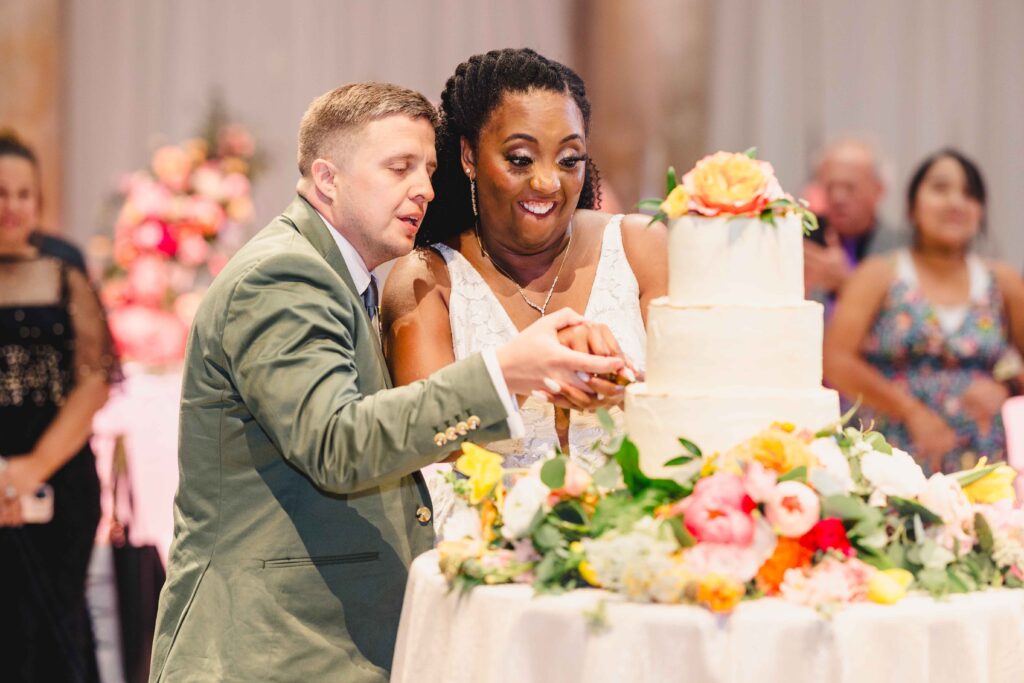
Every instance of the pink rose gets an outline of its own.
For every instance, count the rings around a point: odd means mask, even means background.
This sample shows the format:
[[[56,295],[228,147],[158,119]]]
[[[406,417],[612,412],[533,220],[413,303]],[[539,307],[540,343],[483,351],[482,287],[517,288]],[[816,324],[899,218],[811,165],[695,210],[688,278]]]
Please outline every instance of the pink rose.
[[[119,354],[127,360],[135,360],[154,365],[160,365],[180,360],[184,355],[187,334],[187,330],[173,313],[140,305],[129,305],[109,312],[109,323]]]
[[[777,484],[778,474],[773,470],[766,468],[758,461],[754,460],[747,464],[743,480],[745,491],[755,503],[763,503],[774,490]]]
[[[750,513],[755,504],[746,493],[742,479],[738,476],[724,472],[719,472],[698,481],[692,494],[674,507],[673,512],[683,512],[686,529],[700,542],[749,545],[753,536],[754,523]]]
[[[129,282],[134,298],[141,303],[155,306],[161,303],[169,284],[169,273],[167,264],[163,258],[158,256],[144,255],[136,259],[129,268]]]
[[[578,497],[582,495],[590,485],[591,481],[591,477],[589,473],[579,465],[570,459],[566,463],[565,480],[562,490],[568,497]]]
[[[205,262],[209,254],[209,244],[202,236],[192,233],[182,237],[178,244],[177,257],[182,264],[190,266],[195,266]]]
[[[816,493],[803,483],[796,481],[786,481],[779,484],[765,502],[765,510],[767,518],[780,535],[793,538],[802,536],[813,528],[820,516],[820,501]]]
[[[752,521],[753,532],[750,543],[744,546],[732,544],[702,542],[684,551],[682,560],[684,572],[697,576],[705,576],[711,574],[725,576],[740,582],[744,583],[754,578],[760,568],[774,553],[777,542],[775,535],[766,521],[760,518]]]

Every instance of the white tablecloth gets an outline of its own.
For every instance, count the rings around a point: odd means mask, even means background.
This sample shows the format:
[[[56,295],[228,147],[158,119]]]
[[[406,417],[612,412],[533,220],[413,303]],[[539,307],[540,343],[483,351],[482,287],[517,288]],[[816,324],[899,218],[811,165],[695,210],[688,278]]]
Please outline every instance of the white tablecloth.
[[[436,551],[419,556],[412,566],[403,609],[392,674],[392,683],[542,683],[664,682],[711,683],[884,683],[1021,683],[1024,679],[1024,590],[1000,590],[957,596],[938,603],[925,595],[912,595],[893,607],[863,604],[848,607],[828,622],[812,610],[774,599],[742,603],[730,618],[720,617],[695,607],[632,604],[601,590],[582,590],[555,597],[535,597],[530,586],[510,585],[478,588],[462,598],[450,592],[438,570]],[[606,603],[606,630],[589,628],[586,614],[602,601]]]
[[[130,522],[131,541],[138,545],[155,544],[166,564],[168,550],[173,534],[173,500],[178,480],[177,446],[178,440],[178,422],[182,372],[180,366],[159,373],[149,372],[134,363],[125,366],[125,380],[115,389],[106,405],[94,418],[92,445],[97,461],[97,468],[103,485],[101,499],[104,513],[97,539],[103,544],[109,536],[107,524],[111,508],[109,478],[116,435],[124,435],[134,501],[134,515]]]

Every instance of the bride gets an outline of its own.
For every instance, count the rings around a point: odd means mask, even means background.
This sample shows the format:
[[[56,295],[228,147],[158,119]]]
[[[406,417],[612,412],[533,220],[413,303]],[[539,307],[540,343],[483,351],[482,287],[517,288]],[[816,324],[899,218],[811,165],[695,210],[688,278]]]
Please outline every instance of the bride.
[[[590,342],[615,353],[615,342],[638,369],[644,367],[646,309],[651,300],[665,294],[667,285],[667,231],[661,223],[648,227],[649,217],[641,215],[609,215],[595,210],[600,204],[599,174],[587,154],[590,106],[582,79],[569,68],[527,49],[505,49],[478,55],[459,65],[442,93],[437,169],[432,181],[436,192],[416,240],[421,248],[399,261],[388,276],[382,311],[386,355],[395,384],[408,384],[460,358],[503,343],[542,315],[568,306],[610,329],[613,340]],[[552,394],[520,398],[525,436],[489,444],[489,448],[504,455],[506,467],[526,467],[558,446],[589,470],[601,465],[604,457],[591,448],[602,431],[592,410],[600,404],[614,408],[623,398],[622,388],[595,377],[578,387],[552,387]],[[435,495],[435,507],[445,508]]]

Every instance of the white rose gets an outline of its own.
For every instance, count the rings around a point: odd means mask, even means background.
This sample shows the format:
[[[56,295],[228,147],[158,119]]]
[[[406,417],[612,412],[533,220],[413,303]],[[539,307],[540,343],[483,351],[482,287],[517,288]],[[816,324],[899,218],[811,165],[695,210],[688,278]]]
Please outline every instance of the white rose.
[[[848,494],[854,486],[849,463],[845,455],[834,438],[828,437],[815,439],[809,446],[809,450],[815,455],[822,470],[824,470],[839,489],[836,493]]]
[[[919,496],[919,501],[926,507],[941,517],[951,536],[960,540],[962,544],[971,540],[971,532],[973,528],[974,510],[972,505],[956,479],[940,473],[935,473],[928,480],[923,490]]]
[[[872,450],[861,458],[861,472],[872,485],[877,493],[911,499],[917,497],[925,487],[926,479],[921,468],[907,452],[894,448],[891,455]]]
[[[445,521],[440,534],[443,541],[456,541],[464,539],[470,539],[478,541],[482,540],[482,523],[479,510],[469,505],[461,499],[456,499],[451,512]]]
[[[502,512],[503,524],[501,533],[504,538],[511,540],[522,538],[529,530],[538,512],[543,508],[550,493],[550,489],[538,478],[533,476],[527,476],[520,479],[512,488],[506,496],[504,508]]]

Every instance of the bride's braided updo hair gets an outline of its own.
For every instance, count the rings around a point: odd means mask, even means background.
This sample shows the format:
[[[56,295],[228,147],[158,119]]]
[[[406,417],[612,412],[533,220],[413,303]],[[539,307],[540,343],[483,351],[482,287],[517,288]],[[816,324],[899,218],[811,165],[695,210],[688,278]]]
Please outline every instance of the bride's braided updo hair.
[[[571,69],[562,64],[544,57],[530,49],[504,49],[473,56],[457,67],[455,73],[447,82],[441,97],[440,112],[441,120],[437,142],[438,166],[433,177],[435,198],[430,204],[416,241],[420,245],[442,242],[472,227],[474,220],[471,202],[469,181],[462,169],[460,139],[464,137],[476,151],[481,130],[506,93],[524,93],[533,89],[547,90],[570,95],[582,113],[585,134],[589,134],[591,108],[582,79]],[[585,177],[577,208],[593,209],[600,206],[599,174],[592,160],[587,159]]]

